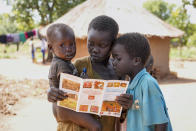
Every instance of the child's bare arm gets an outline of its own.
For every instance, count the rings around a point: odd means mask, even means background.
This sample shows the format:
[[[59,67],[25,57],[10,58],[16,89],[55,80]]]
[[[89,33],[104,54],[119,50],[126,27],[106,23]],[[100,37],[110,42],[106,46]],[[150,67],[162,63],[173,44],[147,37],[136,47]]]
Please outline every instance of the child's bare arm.
[[[166,131],[167,129],[167,123],[163,123],[165,124],[156,124],[155,127],[155,131]]]
[[[57,105],[56,110],[57,108],[56,112],[57,110],[58,121],[60,121],[65,122],[70,121],[82,127],[84,127],[91,131],[101,131],[101,125],[97,120],[92,117],[92,115],[85,113],[76,112],[65,108],[59,107]]]

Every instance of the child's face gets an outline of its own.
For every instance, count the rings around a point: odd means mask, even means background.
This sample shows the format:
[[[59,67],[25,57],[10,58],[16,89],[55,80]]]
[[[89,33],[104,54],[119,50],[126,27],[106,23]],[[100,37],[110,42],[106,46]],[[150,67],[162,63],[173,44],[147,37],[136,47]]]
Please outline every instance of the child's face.
[[[94,62],[101,62],[107,59],[110,55],[110,51],[112,44],[112,42],[111,37],[109,32],[99,31],[92,28],[88,31],[88,36],[87,41],[88,51],[91,57],[91,60]]]
[[[75,38],[73,35],[69,35],[71,36],[62,37],[59,39],[54,41],[54,43],[52,45],[52,50],[55,55],[60,58],[64,60],[70,60],[74,57],[76,53],[76,49]]]
[[[131,58],[125,49],[125,47],[123,45],[117,44],[113,46],[112,51],[113,63],[113,67],[116,73],[120,76],[129,75],[127,74],[131,73],[135,66],[134,67],[135,63],[134,60]]]

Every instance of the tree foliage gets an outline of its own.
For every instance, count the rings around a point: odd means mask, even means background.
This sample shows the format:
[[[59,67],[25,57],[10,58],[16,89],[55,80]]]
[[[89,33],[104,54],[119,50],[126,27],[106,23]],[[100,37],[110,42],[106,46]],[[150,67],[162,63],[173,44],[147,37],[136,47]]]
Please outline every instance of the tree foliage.
[[[196,44],[196,32],[188,38],[188,40],[187,45],[190,46],[195,46]]]
[[[196,9],[196,0],[193,1],[193,5]]]
[[[192,5],[195,9],[196,7],[196,0],[182,0],[183,5]]]
[[[18,28],[17,30],[17,25],[15,21],[14,22],[15,17],[14,16],[10,16],[10,15],[5,13],[5,14],[0,15],[0,34],[13,33],[17,32]]]
[[[190,36],[194,33],[194,28],[192,28],[193,24],[190,23],[190,18],[187,14],[183,7],[180,7],[174,10],[173,11],[170,17],[167,21],[169,23],[177,28],[178,28],[184,31],[185,32],[183,36],[180,40],[180,41],[182,45],[186,45]]]
[[[193,35],[195,31],[196,31],[194,27],[195,27],[193,23],[192,25],[190,21],[190,17],[187,13],[186,5],[190,5],[194,2],[191,2],[187,0],[182,0],[182,6],[178,7],[174,6],[176,5],[171,5],[166,2],[165,2],[162,0],[148,0],[145,4],[144,2],[144,7],[149,11],[166,22],[180,29],[185,32],[182,38],[178,39],[174,39],[177,40],[183,45],[187,45],[189,39],[189,43],[190,41],[189,37]]]
[[[17,19],[18,23],[20,23],[21,27],[23,27],[25,31],[26,30],[25,26],[29,28],[30,29],[34,27],[35,23],[33,18],[36,13],[39,15],[40,19],[39,25],[46,25],[52,22],[64,14],[72,8],[77,5],[86,0],[17,0],[14,2],[14,6],[13,11]]]
[[[176,5],[171,4],[173,5],[170,5],[166,2],[162,0],[147,0],[149,1],[145,2],[143,6],[149,11],[157,16],[163,20],[167,20],[170,16],[172,11],[175,6]]]

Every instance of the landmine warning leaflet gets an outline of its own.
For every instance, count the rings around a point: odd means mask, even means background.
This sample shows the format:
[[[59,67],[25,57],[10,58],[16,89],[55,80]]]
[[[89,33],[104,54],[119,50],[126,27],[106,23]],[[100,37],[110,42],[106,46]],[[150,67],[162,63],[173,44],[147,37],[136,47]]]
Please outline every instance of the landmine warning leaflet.
[[[128,85],[129,81],[115,80],[110,80],[90,79],[82,79],[82,78],[67,74],[63,73],[61,73],[60,80],[60,89],[68,93],[68,98],[62,101],[58,101],[58,106],[64,107],[73,110],[77,112],[90,113],[98,115],[104,115],[111,116],[120,117],[122,109],[122,108],[115,100],[117,95],[118,96],[126,92]]]

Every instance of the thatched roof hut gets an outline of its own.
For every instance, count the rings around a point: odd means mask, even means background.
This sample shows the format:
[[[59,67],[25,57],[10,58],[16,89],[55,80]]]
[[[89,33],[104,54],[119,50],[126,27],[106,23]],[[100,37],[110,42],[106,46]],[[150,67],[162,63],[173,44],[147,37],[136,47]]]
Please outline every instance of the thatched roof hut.
[[[162,75],[169,73],[169,51],[170,39],[175,37],[179,37],[183,35],[183,31],[173,27],[152,14],[140,6],[133,0],[87,0],[87,1],[77,6],[61,17],[54,22],[52,24],[57,23],[63,23],[67,24],[74,29],[75,34],[77,38],[77,52],[76,57],[84,56],[88,54],[86,47],[86,43],[87,33],[88,26],[91,20],[97,16],[102,15],[107,15],[115,19],[119,25],[119,34],[123,34],[129,32],[138,32],[146,35],[150,42],[152,51],[152,55],[154,56],[155,62],[155,66],[160,69]],[[41,34],[45,35],[46,31],[50,24],[41,30]]]

